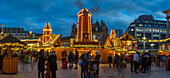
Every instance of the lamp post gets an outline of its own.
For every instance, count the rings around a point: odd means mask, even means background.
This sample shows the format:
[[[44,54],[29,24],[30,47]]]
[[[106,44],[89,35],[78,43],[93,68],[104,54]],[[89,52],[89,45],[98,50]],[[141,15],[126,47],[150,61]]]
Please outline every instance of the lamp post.
[[[141,38],[143,39],[144,48],[144,52],[145,50],[145,41],[144,40],[146,40],[146,37]]]
[[[153,43],[149,45],[152,47],[152,52],[153,50],[154,43],[153,45]]]

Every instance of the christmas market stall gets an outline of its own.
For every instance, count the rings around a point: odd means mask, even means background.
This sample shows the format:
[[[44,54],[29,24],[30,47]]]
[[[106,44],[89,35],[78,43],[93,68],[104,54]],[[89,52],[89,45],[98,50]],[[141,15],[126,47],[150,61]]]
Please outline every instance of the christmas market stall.
[[[19,72],[18,71],[18,57],[11,57],[12,50],[13,51],[23,50],[27,48],[26,44],[17,39],[10,34],[9,34],[5,37],[3,38],[5,39],[0,40],[0,46],[2,50],[7,50],[8,51],[7,55],[3,58],[2,69],[2,73],[11,74]]]

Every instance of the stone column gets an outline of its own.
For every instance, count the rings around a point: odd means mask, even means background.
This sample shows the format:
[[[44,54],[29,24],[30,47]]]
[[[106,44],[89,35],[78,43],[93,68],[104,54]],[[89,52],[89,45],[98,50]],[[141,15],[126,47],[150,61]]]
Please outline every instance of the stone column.
[[[167,19],[167,38],[169,38],[169,17],[165,18]]]

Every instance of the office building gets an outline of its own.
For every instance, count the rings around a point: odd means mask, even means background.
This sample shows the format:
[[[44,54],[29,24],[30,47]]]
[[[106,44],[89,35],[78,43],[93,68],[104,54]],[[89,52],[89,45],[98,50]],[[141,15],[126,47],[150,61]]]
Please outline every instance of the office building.
[[[134,20],[134,22],[130,23],[129,27],[127,28],[126,32],[135,37],[143,38],[143,39],[147,38],[145,39],[155,40],[166,39],[167,29],[167,22],[162,20],[155,20],[153,16],[151,15],[141,15],[137,18],[139,19]],[[155,42],[156,43],[150,42],[144,42],[140,41],[136,44],[138,44],[138,50],[147,51],[157,51],[159,48],[160,44],[158,41],[157,43]]]

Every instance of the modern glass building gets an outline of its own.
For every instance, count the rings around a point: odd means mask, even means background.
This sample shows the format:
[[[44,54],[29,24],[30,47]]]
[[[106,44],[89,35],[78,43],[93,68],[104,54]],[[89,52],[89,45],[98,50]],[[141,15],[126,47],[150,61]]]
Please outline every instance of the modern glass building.
[[[127,28],[126,32],[135,37],[144,38],[152,40],[155,40],[166,39],[167,29],[166,21],[159,20],[155,20],[153,16],[151,15],[141,15],[135,20],[133,21],[135,22],[130,23],[129,27]],[[156,43],[144,42],[140,42],[140,40],[137,44],[138,46],[138,50],[153,51],[157,51],[159,49],[160,43]]]

